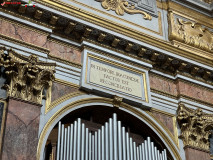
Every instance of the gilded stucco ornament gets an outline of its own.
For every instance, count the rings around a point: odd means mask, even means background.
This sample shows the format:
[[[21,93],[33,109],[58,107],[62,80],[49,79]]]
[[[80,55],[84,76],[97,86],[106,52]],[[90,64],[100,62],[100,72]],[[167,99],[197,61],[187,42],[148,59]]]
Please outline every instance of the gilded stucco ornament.
[[[209,52],[213,52],[213,33],[211,32],[206,28],[205,28],[200,24],[188,21],[185,21],[179,18],[178,18],[175,20],[173,13],[170,11],[168,15],[169,25],[169,40],[171,41],[175,40],[189,45]]]
[[[185,105],[181,104],[180,104],[177,111],[177,120],[181,130],[181,134],[180,137],[183,141],[185,147],[191,147],[208,152],[209,152],[209,139],[208,141],[209,136],[212,132],[211,131],[213,127],[213,115],[204,113],[200,108],[199,108],[195,110],[188,108]]]
[[[120,106],[122,102],[123,98],[116,95],[114,95],[113,98],[113,106],[116,107],[120,107]]]
[[[209,4],[213,3],[213,0],[200,0],[202,1]]]
[[[152,20],[152,19],[151,15],[150,15],[145,12],[140,10],[136,10],[134,5],[129,4],[126,0],[98,0],[96,1],[100,1],[102,2],[101,4],[103,8],[107,10],[107,11],[112,10],[116,12],[116,14],[121,16],[124,15],[125,12],[129,14],[142,14],[144,19],[148,20]]]
[[[33,55],[31,55],[28,57],[19,54],[12,50],[7,50],[3,47],[1,47],[0,50],[0,66],[4,68],[4,72],[6,76],[6,82],[4,86],[2,88],[7,90],[7,95],[13,97],[19,98],[24,100],[33,102],[41,104],[43,96],[42,95],[43,90],[48,88],[51,87],[53,81],[55,77],[54,78],[55,68],[55,63],[48,63],[39,61],[37,56]]]

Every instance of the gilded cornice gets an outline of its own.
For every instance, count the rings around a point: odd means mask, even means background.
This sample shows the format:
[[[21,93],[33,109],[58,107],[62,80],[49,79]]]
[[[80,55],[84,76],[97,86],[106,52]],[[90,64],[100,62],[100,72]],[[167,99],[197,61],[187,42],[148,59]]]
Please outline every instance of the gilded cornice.
[[[169,39],[170,41],[174,40],[179,41],[181,42],[206,51],[211,52],[213,53],[213,33],[211,32],[206,28],[202,27],[202,25],[200,24],[189,21],[185,21],[179,18],[176,19],[176,21],[173,14],[174,13],[170,11],[168,15],[169,25]]]
[[[179,136],[183,141],[185,147],[190,147],[209,152],[209,136],[212,132],[211,131],[213,127],[213,115],[211,114],[207,114],[205,113],[199,108],[195,110],[188,108],[185,105],[181,104],[180,103],[177,112],[177,120],[181,130],[181,135]]]
[[[56,63],[49,63],[43,62],[38,60],[38,57],[34,55],[30,55],[29,57],[22,55],[21,55],[14,51],[10,49],[8,51],[5,47],[0,47],[0,65],[5,68],[4,69],[3,73],[4,72],[6,76],[6,80],[5,84],[2,88],[6,90],[7,90],[7,96],[9,96],[22,99],[22,100],[29,101],[36,103],[41,104],[43,96],[43,90],[46,89],[50,88],[52,86],[52,82],[54,79],[55,67]]]
[[[167,42],[143,33],[137,31],[132,29],[125,26],[122,26],[117,23],[105,19],[100,17],[97,15],[93,15],[83,10],[80,10],[74,7],[64,3],[57,1],[58,2],[54,1],[43,0],[38,2],[39,3],[44,4],[50,7],[65,13],[75,16],[79,18],[90,22],[120,33],[128,36],[141,41],[158,47],[164,49],[164,50],[173,52],[186,57],[190,57],[191,59],[195,59],[199,61],[201,61],[205,63],[210,63],[212,66],[212,61],[209,59],[213,59],[213,57],[209,56],[209,57],[204,59],[200,53],[199,56],[191,54],[190,52],[187,52],[178,48],[175,48],[174,46]]]
[[[69,37],[68,39],[74,39],[80,43],[84,39],[100,46],[102,46],[114,51],[124,54],[130,57],[138,59],[142,61],[146,61],[154,66],[154,68],[159,68],[165,72],[169,72],[173,75],[178,70],[181,72],[186,72],[195,76],[202,78],[206,81],[212,81],[212,74],[209,70],[191,63],[169,56],[165,54],[144,46],[137,44],[133,42],[114,35],[81,23],[60,16],[52,13],[47,21],[48,25],[51,21],[52,26],[57,26],[54,31],[57,35]],[[115,22],[101,18],[99,15],[91,15],[91,13],[81,10],[67,4],[53,0],[54,1],[45,1],[43,0],[38,3],[44,4],[55,9],[65,13],[87,21],[101,26],[120,33],[126,35],[142,42],[148,43],[159,48],[179,55],[208,65],[213,67],[213,55],[208,52],[210,54],[204,54],[205,52],[193,52],[193,55],[191,51],[176,47],[171,43],[131,29],[126,26],[122,26]],[[52,24],[52,21],[55,17],[59,18],[56,24]],[[47,11],[43,10],[43,13],[46,17]],[[66,62],[67,64],[69,63],[57,57],[58,60]],[[49,55],[49,58],[56,58],[56,57]],[[197,72],[195,72],[197,68],[201,69]],[[8,7],[7,10],[12,9]],[[33,13],[36,14],[37,12]]]

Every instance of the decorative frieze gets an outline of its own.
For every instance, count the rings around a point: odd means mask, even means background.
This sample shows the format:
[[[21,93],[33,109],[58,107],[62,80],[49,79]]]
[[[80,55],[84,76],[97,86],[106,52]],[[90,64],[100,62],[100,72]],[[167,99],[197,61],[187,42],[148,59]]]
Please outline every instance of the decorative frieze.
[[[179,18],[178,18],[175,20],[173,13],[174,12],[169,12],[169,34],[169,38],[171,41],[174,40],[184,43],[189,45],[209,52],[213,52],[213,33],[211,32],[206,28],[205,28],[200,24],[188,21],[185,21]]]
[[[55,68],[56,63],[48,63],[39,61],[37,56],[33,55],[31,55],[28,57],[19,54],[12,50],[7,50],[6,48],[2,47],[0,49],[0,66],[4,68],[4,72],[6,76],[7,79],[5,84],[2,88],[7,90],[7,95],[13,97],[20,98],[24,100],[33,102],[41,104],[42,100],[42,96],[43,90],[48,88],[51,87],[53,81],[55,77],[54,78]]]
[[[183,141],[185,147],[190,147],[209,152],[209,141],[208,139],[210,134],[213,127],[213,115],[205,113],[199,108],[195,110],[188,108],[185,105],[181,104],[180,104],[177,111],[177,120],[181,130],[181,134],[180,137]]]

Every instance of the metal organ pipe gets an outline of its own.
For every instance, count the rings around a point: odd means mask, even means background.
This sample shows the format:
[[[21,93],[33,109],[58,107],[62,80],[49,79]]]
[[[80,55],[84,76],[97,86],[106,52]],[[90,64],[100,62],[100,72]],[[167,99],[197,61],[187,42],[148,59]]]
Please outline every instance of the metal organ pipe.
[[[66,128],[59,121],[58,128],[58,136],[57,153],[56,160],[167,160],[167,156],[165,148],[161,153],[154,145],[149,136],[142,144],[137,145],[129,135],[129,133],[125,131],[125,127],[122,127],[120,121],[117,121],[117,115],[113,113],[113,118],[110,118],[108,122],[97,131],[93,133],[89,131],[90,130],[84,126],[86,125],[82,123],[80,118],[72,124]]]

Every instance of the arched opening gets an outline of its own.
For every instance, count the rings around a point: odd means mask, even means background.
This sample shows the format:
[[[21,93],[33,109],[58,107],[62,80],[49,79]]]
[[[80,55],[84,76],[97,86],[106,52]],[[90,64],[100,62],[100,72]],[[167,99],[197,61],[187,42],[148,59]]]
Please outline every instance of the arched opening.
[[[136,144],[137,145],[138,145],[144,142],[147,138],[148,137],[150,137],[152,142],[154,142],[155,145],[160,152],[161,152],[167,147],[165,145],[158,135],[147,125],[137,118],[130,114],[115,107],[97,106],[90,106],[88,107],[84,107],[71,112],[61,119],[61,123],[65,126],[70,126],[68,125],[75,123],[73,122],[77,120],[77,118],[81,118],[82,123],[84,123],[86,128],[88,128],[90,132],[95,132],[103,126],[113,115],[113,113],[117,113],[117,119],[121,122],[121,126],[126,128],[125,129],[125,130]],[[45,154],[44,159],[47,160],[52,159],[50,160],[55,160],[56,158],[57,143],[58,137],[58,122],[54,127],[49,136],[45,147]],[[173,160],[172,156],[168,150],[167,151],[167,159],[169,160]]]

